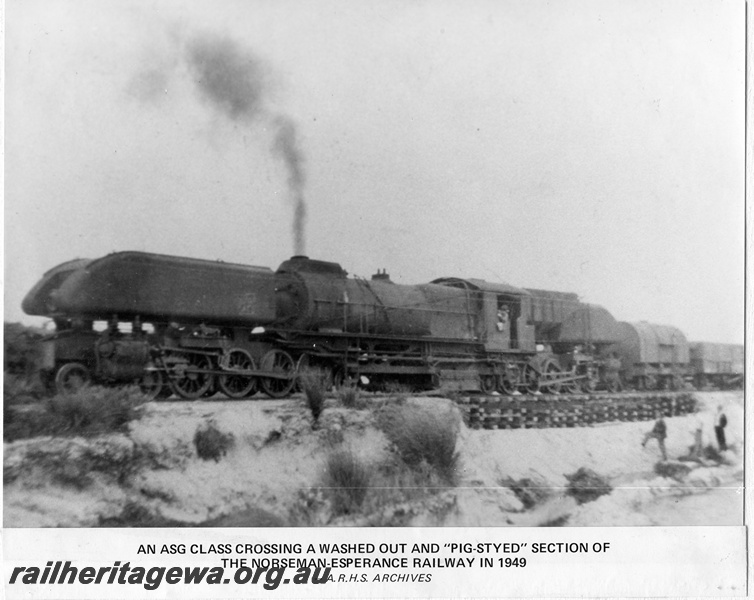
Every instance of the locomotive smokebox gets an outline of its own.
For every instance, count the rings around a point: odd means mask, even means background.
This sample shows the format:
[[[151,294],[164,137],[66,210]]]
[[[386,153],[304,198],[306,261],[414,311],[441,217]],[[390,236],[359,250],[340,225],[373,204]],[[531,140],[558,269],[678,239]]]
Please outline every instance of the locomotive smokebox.
[[[428,335],[430,330],[430,311],[424,310],[428,300],[420,288],[397,286],[390,281],[386,273],[382,273],[383,277],[368,281],[361,278],[349,279],[345,270],[337,263],[310,259],[302,256],[295,256],[280,265],[277,272],[276,297],[278,322],[290,328],[327,332],[391,335]]]

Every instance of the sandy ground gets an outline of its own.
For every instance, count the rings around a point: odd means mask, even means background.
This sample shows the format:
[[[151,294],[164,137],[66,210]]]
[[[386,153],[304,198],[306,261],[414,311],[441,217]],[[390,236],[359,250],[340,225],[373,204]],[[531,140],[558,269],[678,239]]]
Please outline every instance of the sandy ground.
[[[320,427],[313,429],[310,416],[300,400],[244,401],[161,402],[148,405],[142,419],[133,423],[127,435],[110,435],[92,440],[40,438],[4,444],[4,525],[10,527],[95,526],[137,507],[161,518],[188,524],[253,525],[286,525],[304,502],[309,506],[322,500],[316,494],[328,449],[345,445],[367,461],[379,462],[390,454],[388,441],[376,427],[373,411],[328,407],[322,415]],[[458,446],[462,468],[458,487],[442,490],[412,505],[395,508],[409,525],[484,526],[531,526],[557,523],[578,526],[690,525],[738,525],[743,523],[743,392],[712,392],[697,394],[702,408],[700,414],[668,419],[667,453],[671,459],[687,454],[698,417],[705,422],[705,444],[714,442],[712,423],[716,404],[724,404],[729,423],[726,432],[731,449],[724,464],[698,465],[680,481],[658,477],[653,471],[661,453],[653,440],[643,449],[640,442],[653,423],[616,423],[587,428],[535,430],[470,430],[462,426]],[[566,476],[585,466],[608,478],[615,489],[610,494],[580,506],[566,492]],[[234,447],[218,462],[199,460],[193,442],[195,431],[209,423],[234,437]],[[528,511],[505,484],[510,479],[526,478],[547,491],[548,499]],[[428,398],[410,400],[430,410],[451,406],[447,400]],[[362,518],[329,519],[325,513],[317,524],[366,525]]]

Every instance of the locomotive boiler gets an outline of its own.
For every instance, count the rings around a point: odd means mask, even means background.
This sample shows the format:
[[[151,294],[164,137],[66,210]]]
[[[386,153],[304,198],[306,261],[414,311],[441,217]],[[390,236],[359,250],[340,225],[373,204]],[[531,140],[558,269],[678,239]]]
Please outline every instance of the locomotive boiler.
[[[418,285],[398,285],[383,270],[368,280],[349,276],[339,264],[298,256],[284,262],[276,269],[139,252],[119,252],[94,260],[71,260],[48,271],[22,302],[25,313],[53,318],[57,329],[43,341],[43,372],[50,384],[65,393],[91,381],[108,384],[138,382],[152,396],[176,394],[191,400],[219,391],[232,398],[250,397],[260,388],[270,397],[284,397],[293,390],[298,374],[311,367],[323,371],[334,385],[350,379],[376,388],[394,380],[419,388],[441,388],[507,394],[618,389],[619,358],[607,351],[619,341],[619,325],[605,308],[581,302],[575,294],[527,289],[482,280],[449,277]]]

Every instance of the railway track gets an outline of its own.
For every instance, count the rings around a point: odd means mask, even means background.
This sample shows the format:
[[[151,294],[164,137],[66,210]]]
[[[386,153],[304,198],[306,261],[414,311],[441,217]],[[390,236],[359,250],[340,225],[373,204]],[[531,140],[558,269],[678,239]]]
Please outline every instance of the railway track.
[[[666,417],[687,415],[696,411],[696,400],[691,392],[683,392],[629,393],[577,395],[501,396],[468,396],[455,400],[463,412],[467,426],[474,429],[504,429],[582,427],[611,422],[642,421],[655,420],[659,411]]]
[[[681,416],[697,412],[697,402],[692,391],[662,391],[658,392],[629,392],[613,393],[503,396],[489,395],[466,395],[455,398],[455,402],[461,410],[467,427],[474,429],[513,429],[586,427],[604,423],[655,420],[660,412],[666,417]],[[204,400],[229,398],[214,394]],[[264,401],[273,399],[255,397],[243,400]],[[376,393],[374,397],[391,397],[390,393]],[[181,398],[171,397],[169,401],[186,401]],[[300,398],[298,394],[293,398]]]

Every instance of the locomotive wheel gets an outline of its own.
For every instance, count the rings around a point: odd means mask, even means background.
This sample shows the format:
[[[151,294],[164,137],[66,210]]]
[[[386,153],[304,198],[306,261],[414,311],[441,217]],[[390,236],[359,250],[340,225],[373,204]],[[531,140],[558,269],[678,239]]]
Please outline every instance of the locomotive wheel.
[[[516,386],[514,382],[506,375],[502,375],[497,378],[497,387],[499,392],[505,395],[512,395],[516,390]]]
[[[163,393],[164,381],[162,373],[156,370],[152,371],[151,370],[145,372],[138,384],[143,394],[147,396],[151,400],[157,398]]]
[[[596,389],[597,382],[595,378],[591,375],[586,375],[585,379],[582,381],[581,386],[582,392],[588,394],[593,393]]]
[[[296,377],[294,389],[295,392],[301,393],[303,392],[302,377],[309,369],[309,356],[304,353],[299,358],[296,364]]]
[[[535,368],[530,365],[526,365],[524,373],[524,378],[526,386],[526,390],[531,393],[535,393],[539,392],[539,375]]]
[[[495,376],[490,374],[481,374],[479,380],[480,386],[480,390],[485,394],[490,394],[495,391],[496,387],[496,383]]]
[[[559,366],[552,360],[548,360],[543,370],[547,374],[560,374],[561,370]],[[545,393],[554,394],[558,394],[561,390],[561,383],[554,383],[548,385],[546,384],[542,386],[542,391]]]
[[[207,391],[211,389],[213,382],[213,375],[196,370],[208,370],[212,369],[212,363],[209,356],[197,354],[187,354],[185,358],[187,362],[186,369],[181,376],[173,381],[173,386],[177,394],[186,399],[197,399],[202,397]]]
[[[264,392],[272,398],[282,398],[288,395],[291,391],[295,384],[295,364],[292,358],[287,352],[280,350],[271,350],[262,358],[261,365],[261,370],[277,372],[281,374],[289,375],[290,379],[284,379],[262,378],[261,385]]]
[[[229,397],[236,399],[247,397],[255,392],[257,384],[256,378],[244,375],[239,375],[229,374],[227,375],[222,375],[218,377],[218,385],[221,391]],[[239,348],[230,350],[227,359],[223,361],[223,365],[230,370],[255,370],[256,368],[252,357],[248,352]]]
[[[64,364],[57,372],[55,378],[55,387],[58,393],[66,395],[74,393],[88,385],[91,381],[91,377],[89,371],[83,364],[76,362]]]
[[[579,388],[579,384],[578,380],[571,380],[573,381],[568,381],[561,384],[561,391],[566,394],[574,394],[578,392]],[[569,373],[569,376],[575,376],[573,370]]]

